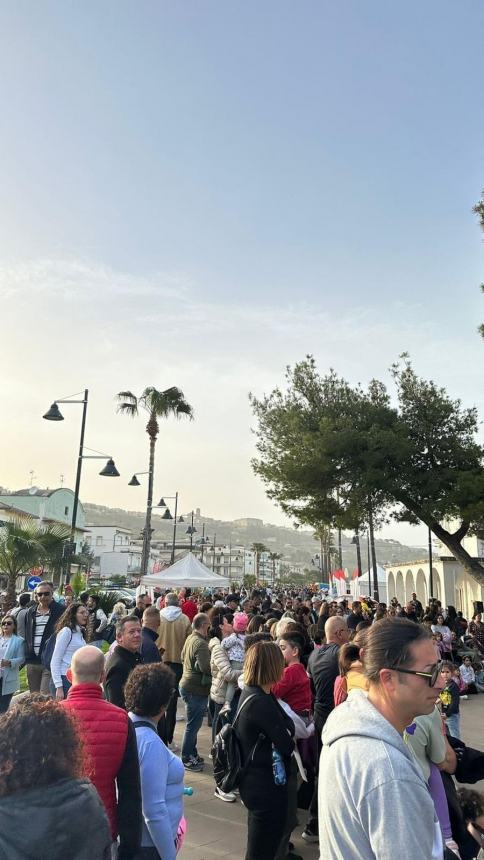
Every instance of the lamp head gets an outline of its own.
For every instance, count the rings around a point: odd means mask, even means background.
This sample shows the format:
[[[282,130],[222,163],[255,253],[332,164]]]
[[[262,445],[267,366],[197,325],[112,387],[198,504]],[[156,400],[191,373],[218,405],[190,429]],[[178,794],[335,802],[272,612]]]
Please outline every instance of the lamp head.
[[[101,470],[99,474],[100,476],[111,477],[119,477],[120,474],[116,468],[113,458],[109,458],[104,469]]]
[[[49,409],[43,416],[44,420],[55,421],[60,421],[64,420],[64,418],[60,411],[58,406],[56,402],[53,402]]]
[[[135,474],[134,474],[131,479],[128,483],[129,486],[140,486],[140,483]]]
[[[167,508],[164,512],[161,518],[161,519],[166,520],[172,520],[173,518],[169,509]]]

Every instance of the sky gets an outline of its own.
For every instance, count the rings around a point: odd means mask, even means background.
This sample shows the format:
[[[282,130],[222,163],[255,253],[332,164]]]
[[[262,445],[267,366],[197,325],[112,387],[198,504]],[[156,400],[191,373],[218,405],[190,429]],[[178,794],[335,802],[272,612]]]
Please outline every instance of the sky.
[[[484,269],[482,236],[472,209],[484,185],[482,86],[483,3],[479,0],[408,0],[404,5],[381,0],[226,2],[103,1],[20,0],[0,7],[0,353],[1,368],[0,484],[16,489],[32,483],[42,486],[74,485],[81,407],[64,406],[65,422],[44,422],[41,417],[52,401],[89,388],[86,445],[114,457],[122,478],[100,479],[96,460],[83,463],[81,499],[101,504],[143,510],[146,489],[126,486],[132,472],[147,469],[147,442],[143,418],[132,420],[116,414],[115,393],[127,389],[180,387],[195,410],[195,421],[163,421],[158,443],[155,494],[180,494],[180,507],[224,519],[252,516],[276,523],[286,522],[249,468],[255,447],[248,391],[260,395],[283,383],[285,367],[312,353],[322,373],[333,367],[352,382],[389,378],[388,369],[402,351],[409,351],[416,370],[483,412],[483,346],[475,330],[484,317],[480,287]],[[414,542],[422,531],[394,525],[384,535]]]

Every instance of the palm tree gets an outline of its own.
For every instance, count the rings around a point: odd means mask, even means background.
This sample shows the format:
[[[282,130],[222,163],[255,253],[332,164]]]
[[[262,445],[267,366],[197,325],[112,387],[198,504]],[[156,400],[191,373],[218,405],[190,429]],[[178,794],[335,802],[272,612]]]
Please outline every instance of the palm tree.
[[[276,561],[277,561],[282,558],[282,555],[276,552],[270,552],[269,555],[269,559],[272,563],[272,588],[274,588],[275,581],[276,565]]]
[[[323,524],[319,524],[316,529],[313,536],[319,543],[320,547],[320,551],[321,575],[329,577],[332,564],[337,552],[333,544],[333,537],[331,529],[328,525]]]
[[[254,542],[251,547],[251,551],[254,552],[255,558],[256,581],[259,581],[260,557],[261,553],[267,552],[266,546],[262,543],[258,542]]]
[[[5,604],[6,609],[13,607],[16,599],[16,583],[19,576],[27,573],[34,567],[49,563],[61,557],[64,544],[70,534],[70,528],[61,524],[57,524],[47,527],[39,528],[33,518],[23,518],[5,522],[0,529],[0,572],[7,577],[7,588]]]
[[[155,447],[159,431],[158,418],[166,418],[172,415],[179,419],[183,414],[193,420],[193,409],[186,400],[182,391],[175,386],[161,392],[153,387],[146,387],[139,397],[128,391],[122,391],[117,394],[117,400],[119,401],[118,412],[134,417],[138,415],[140,409],[144,409],[150,416],[146,428],[149,438],[149,460],[147,505],[141,563],[141,576],[146,575],[147,571],[151,542],[151,518],[153,494]]]

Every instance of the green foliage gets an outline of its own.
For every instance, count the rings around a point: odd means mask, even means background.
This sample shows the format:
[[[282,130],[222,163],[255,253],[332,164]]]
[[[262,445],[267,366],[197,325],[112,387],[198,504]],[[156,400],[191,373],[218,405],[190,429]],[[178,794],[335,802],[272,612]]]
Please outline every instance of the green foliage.
[[[81,547],[80,552],[76,554],[72,557],[72,563],[79,565],[80,568],[84,567],[88,571],[89,571],[93,562],[95,555],[93,551],[88,543],[84,542]]]
[[[99,599],[99,608],[101,608],[109,618],[113,610],[115,604],[121,599],[119,594],[117,592],[111,591],[96,590],[90,589],[88,593],[97,595]]]
[[[72,588],[75,598],[78,598],[82,592],[87,590],[87,584],[85,576],[79,571],[70,577],[70,583],[69,583]]]
[[[118,392],[117,399],[119,403],[118,410],[122,413],[135,417],[139,414],[139,409],[142,408],[150,414],[150,418],[166,418],[171,415],[178,418],[184,415],[193,419],[193,409],[185,399],[183,392],[179,388],[175,387],[160,391],[153,387],[146,387],[139,397],[129,391]]]
[[[7,592],[5,607],[10,608],[15,602],[17,576],[28,573],[33,567],[45,566],[52,567],[62,558],[63,545],[70,533],[69,527],[58,524],[39,529],[36,521],[32,518],[23,518],[5,523],[0,529],[0,570],[7,578]]]
[[[255,586],[256,582],[256,576],[251,574],[246,574],[243,578],[243,585],[247,588],[252,588]]]
[[[251,463],[267,487],[266,493],[287,513],[301,522],[320,527],[361,528],[367,523],[370,499],[376,527],[392,512],[393,517],[413,523],[424,521],[470,570],[473,566],[459,543],[468,531],[484,528],[484,477],[483,450],[476,440],[478,417],[475,409],[464,409],[459,400],[452,400],[442,388],[417,376],[406,356],[392,368],[398,403],[395,408],[383,383],[373,380],[365,391],[360,384],[353,387],[333,371],[323,377],[319,375],[313,358],[309,356],[286,373],[287,391],[277,389],[260,400],[251,395],[251,404],[257,420],[257,449],[260,456]],[[461,526],[453,536],[439,525],[445,519],[458,519]],[[478,565],[471,571],[484,581],[484,570]]]

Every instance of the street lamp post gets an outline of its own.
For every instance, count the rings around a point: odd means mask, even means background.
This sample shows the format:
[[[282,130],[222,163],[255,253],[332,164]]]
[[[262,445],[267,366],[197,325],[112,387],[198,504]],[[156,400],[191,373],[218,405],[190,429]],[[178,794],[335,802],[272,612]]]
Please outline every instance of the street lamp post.
[[[201,550],[200,560],[202,564],[203,562],[203,557],[205,541],[205,523],[203,523],[202,528]]]
[[[87,455],[84,454],[84,440],[86,423],[88,399],[88,388],[84,392],[84,396],[82,400],[72,399],[77,396],[55,400],[51,405],[49,409],[43,416],[44,419],[50,421],[63,421],[64,418],[58,407],[58,403],[69,404],[81,404],[83,405],[79,448],[71,525],[71,532],[69,544],[68,556],[66,564],[66,580],[69,581],[70,569],[70,558],[75,550],[75,534],[83,459],[104,459],[108,457],[106,465],[99,474],[106,477],[119,477],[119,473],[111,456],[98,453]]]
[[[177,522],[184,522],[183,517],[177,519],[178,501],[178,490],[174,496],[162,496],[158,505],[154,505],[151,509],[158,508],[166,508],[166,510],[162,517],[164,519],[174,519],[172,545],[170,563],[173,564],[175,558],[176,530]],[[150,473],[145,471],[143,472],[134,473],[128,484],[130,486],[140,486],[137,476],[149,474]],[[175,499],[174,516],[173,518],[165,502],[165,498],[171,500]],[[146,559],[146,568],[148,567],[149,559]],[[151,528],[151,533],[154,531]]]
[[[362,577],[362,573],[361,552],[359,534],[358,529],[356,529],[355,534],[351,541],[356,547],[357,560],[358,578]]]
[[[433,598],[433,558],[432,537],[432,533],[430,528],[428,528],[428,545],[429,567],[429,580],[430,598]]]
[[[186,534],[188,534],[190,538],[190,552],[192,552],[193,546],[193,536],[197,531],[197,530],[194,526],[194,513],[192,510],[191,515],[191,524],[186,530]]]

